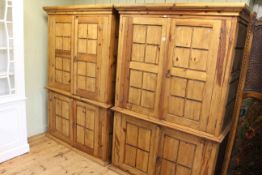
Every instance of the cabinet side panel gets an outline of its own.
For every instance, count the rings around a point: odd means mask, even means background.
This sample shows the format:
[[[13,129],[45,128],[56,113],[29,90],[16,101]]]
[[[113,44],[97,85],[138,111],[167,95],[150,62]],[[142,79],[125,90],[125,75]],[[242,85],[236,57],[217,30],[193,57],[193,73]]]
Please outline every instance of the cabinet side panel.
[[[245,43],[247,32],[247,24],[241,21],[238,21],[237,28],[237,40],[234,50],[234,57],[229,85],[228,99],[227,100],[225,116],[224,118],[222,130],[226,128],[231,121],[234,107],[236,96],[238,86],[239,82],[239,79],[241,68]]]

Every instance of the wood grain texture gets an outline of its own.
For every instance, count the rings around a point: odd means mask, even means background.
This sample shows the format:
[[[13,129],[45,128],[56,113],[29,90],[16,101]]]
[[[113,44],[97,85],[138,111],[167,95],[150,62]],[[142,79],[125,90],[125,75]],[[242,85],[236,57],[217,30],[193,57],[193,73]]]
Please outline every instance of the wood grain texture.
[[[84,154],[67,145],[62,144],[44,134],[40,136],[29,139],[30,149],[30,153],[23,155],[8,161],[0,164],[0,174],[3,175],[15,175],[13,174],[26,175],[32,174],[39,175],[49,175],[54,174],[59,175],[72,174],[87,175],[91,174],[112,175],[116,175],[118,174],[110,170],[106,167],[99,164],[95,162]]]

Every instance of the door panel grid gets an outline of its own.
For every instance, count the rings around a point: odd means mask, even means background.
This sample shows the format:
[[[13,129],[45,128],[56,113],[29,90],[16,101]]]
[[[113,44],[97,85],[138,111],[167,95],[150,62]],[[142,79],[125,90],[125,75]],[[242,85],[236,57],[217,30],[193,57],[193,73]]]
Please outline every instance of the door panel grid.
[[[194,128],[196,129],[205,130],[210,107],[216,67],[217,54],[218,46],[214,46],[219,37],[220,27],[220,23],[216,21],[207,21],[206,23],[196,20],[189,24],[184,20],[173,20],[171,28],[172,37],[169,48],[170,56],[168,62],[168,69],[166,75],[166,83],[165,98],[165,107],[164,116],[165,120]]]
[[[123,105],[127,108],[133,110],[137,112],[141,112],[149,114],[156,115],[157,111],[157,107],[159,100],[160,90],[160,86],[162,71],[161,67],[163,63],[163,55],[164,47],[166,39],[166,25],[167,21],[163,19],[154,18],[147,20],[146,24],[142,17],[141,18],[137,17],[128,20],[129,25],[133,28],[129,31],[131,38],[127,41],[125,41],[127,46],[127,52],[125,56],[128,61],[127,66],[127,70],[124,76],[126,76],[128,80],[126,83],[127,85],[127,89],[125,89],[123,95],[124,101]]]
[[[101,57],[102,53],[101,53],[102,43],[101,41],[103,36],[102,29],[102,22],[103,18],[98,17],[94,18],[88,17],[77,17],[76,20],[76,41],[75,39],[76,44],[75,53],[76,57],[74,61],[75,69],[74,76],[75,80],[74,85],[74,93],[81,96],[92,98],[98,98],[99,94],[99,73],[101,65]]]

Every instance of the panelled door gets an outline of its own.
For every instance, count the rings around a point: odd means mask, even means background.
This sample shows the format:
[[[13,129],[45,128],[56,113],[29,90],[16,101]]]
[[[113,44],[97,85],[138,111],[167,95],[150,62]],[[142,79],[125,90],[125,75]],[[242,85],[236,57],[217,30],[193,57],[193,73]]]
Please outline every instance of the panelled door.
[[[49,19],[49,75],[49,86],[61,89],[70,92],[71,88],[71,68],[73,53],[73,26],[74,28],[73,21],[73,17],[69,16],[50,16]]]
[[[93,106],[88,104],[77,101],[75,101],[74,104],[74,145],[84,151],[94,155],[98,155],[98,137],[99,139],[98,132],[98,126],[99,118],[98,120],[99,114],[98,107]]]
[[[120,167],[124,168],[124,169],[133,174],[142,175],[151,175],[155,174],[155,166],[157,154],[157,150],[159,139],[158,140],[159,134],[159,129],[156,125],[129,117],[124,115],[118,116],[122,114],[118,113],[115,117],[115,124],[120,126],[119,130],[115,130],[117,135],[116,139],[119,142],[115,143],[115,148],[119,148],[119,152],[115,153],[119,155],[118,163]]]
[[[220,32],[221,22],[213,20],[173,19],[171,26],[171,39],[169,49],[165,79],[164,100],[163,119],[167,121],[190,127],[199,130],[205,131],[207,125],[208,117],[217,117],[215,116],[209,116],[209,111],[212,106],[210,106],[212,98],[212,92],[215,81],[216,70]]]
[[[119,56],[120,60],[118,66],[118,78],[120,82],[118,84],[119,88],[117,97],[117,101],[120,102],[119,106],[125,108],[138,112],[153,116],[157,115],[160,93],[163,61],[167,37],[167,19],[162,18],[122,17],[123,25],[121,28],[120,37],[122,40],[119,45],[121,51]]]
[[[64,96],[49,92],[49,105],[52,105],[50,106],[49,106],[51,114],[49,119],[51,124],[50,132],[51,132],[56,136],[65,141],[69,143],[71,143],[73,135],[72,132],[72,99],[68,98]]]
[[[199,175],[201,166],[203,148],[203,142],[201,139],[179,132],[172,130],[166,129],[162,129],[161,139],[159,151],[159,157],[157,165],[157,173],[155,174],[162,175]]]
[[[104,17],[86,16],[76,16],[75,21],[75,45],[74,68],[74,94],[90,99],[97,100],[99,94],[100,80],[100,76],[102,56],[102,51],[103,27],[103,23]]]

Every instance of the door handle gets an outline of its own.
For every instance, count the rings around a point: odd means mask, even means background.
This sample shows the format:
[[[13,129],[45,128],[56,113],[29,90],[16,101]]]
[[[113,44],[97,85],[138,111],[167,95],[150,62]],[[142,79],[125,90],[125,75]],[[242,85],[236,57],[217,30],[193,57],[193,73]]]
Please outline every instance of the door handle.
[[[168,69],[165,76],[167,77],[165,78],[170,78],[171,77],[171,73],[170,69]]]

